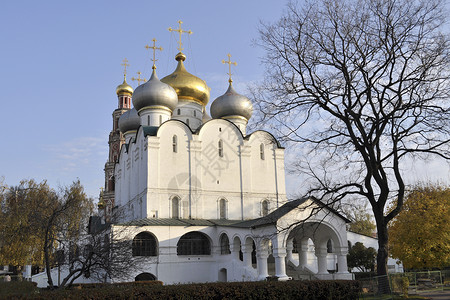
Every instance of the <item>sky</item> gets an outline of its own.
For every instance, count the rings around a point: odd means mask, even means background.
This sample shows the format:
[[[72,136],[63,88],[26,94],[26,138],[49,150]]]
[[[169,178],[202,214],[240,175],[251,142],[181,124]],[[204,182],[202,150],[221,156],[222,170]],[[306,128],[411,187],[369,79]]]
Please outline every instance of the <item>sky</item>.
[[[6,131],[0,152],[0,179],[10,186],[16,185],[23,179],[47,180],[51,187],[69,184],[76,179],[80,180],[89,196],[98,198],[100,189],[104,184],[103,168],[108,156],[108,135],[112,128],[112,111],[117,108],[116,88],[123,80],[122,59],[128,58],[127,82],[135,88],[138,82],[130,80],[139,70],[147,80],[151,73],[151,53],[145,47],[154,37],[163,51],[157,51],[157,75],[161,78],[173,72],[176,66],[175,58],[178,35],[168,32],[169,27],[178,28],[178,20],[183,21],[182,29],[194,32],[189,37],[183,36],[184,52],[187,56],[185,64],[189,72],[205,80],[211,89],[210,103],[227,90],[228,66],[220,62],[230,53],[238,65],[232,69],[233,83],[238,92],[245,94],[247,85],[262,80],[264,76],[264,51],[253,42],[258,38],[260,22],[273,22],[280,18],[288,0],[202,1],[198,0],[182,1],[140,1],[23,1],[12,1],[3,1],[1,6],[0,31],[2,43],[0,50],[1,65],[0,79],[6,87],[2,91],[2,111],[0,119],[0,128]],[[415,164],[411,166],[414,180],[435,179],[450,182],[449,169],[439,161],[427,162],[425,167]],[[287,194],[295,194],[298,190],[298,177],[287,175]]]

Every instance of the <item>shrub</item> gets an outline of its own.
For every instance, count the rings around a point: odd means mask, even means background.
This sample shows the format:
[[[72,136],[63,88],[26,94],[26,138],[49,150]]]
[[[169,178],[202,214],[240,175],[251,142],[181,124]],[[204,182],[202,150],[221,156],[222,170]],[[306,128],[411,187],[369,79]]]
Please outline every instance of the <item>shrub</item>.
[[[103,287],[93,288],[86,288],[48,292],[37,295],[23,297],[26,299],[47,299],[51,298],[60,299],[74,299],[78,300],[85,299],[174,299],[245,299],[253,300],[276,299],[321,299],[358,299],[359,293],[359,284],[355,281],[297,281],[275,282],[264,281],[262,282],[241,282],[219,283],[209,283],[170,285],[166,286],[152,283],[148,284],[136,284],[132,283],[126,284],[103,285]]]

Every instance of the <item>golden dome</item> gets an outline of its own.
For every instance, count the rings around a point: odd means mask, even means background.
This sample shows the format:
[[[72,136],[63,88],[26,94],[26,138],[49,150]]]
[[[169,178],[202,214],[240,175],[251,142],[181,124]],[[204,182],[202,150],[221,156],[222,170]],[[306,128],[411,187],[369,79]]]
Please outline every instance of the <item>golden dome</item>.
[[[206,106],[209,100],[210,94],[210,88],[207,86],[205,81],[191,74],[185,69],[183,61],[186,59],[186,56],[181,52],[176,55],[175,59],[179,62],[178,63],[176,70],[171,74],[161,79],[161,82],[168,84],[174,88],[177,94],[180,99],[190,100],[198,103],[204,106]]]
[[[98,208],[101,209],[105,208],[106,204],[103,199],[102,197],[101,197],[97,205],[98,205]]]
[[[126,77],[124,75],[124,79],[123,83],[118,86],[117,86],[116,90],[116,94],[118,95],[123,94],[127,94],[131,96],[132,95],[134,90],[133,89],[126,81]]]

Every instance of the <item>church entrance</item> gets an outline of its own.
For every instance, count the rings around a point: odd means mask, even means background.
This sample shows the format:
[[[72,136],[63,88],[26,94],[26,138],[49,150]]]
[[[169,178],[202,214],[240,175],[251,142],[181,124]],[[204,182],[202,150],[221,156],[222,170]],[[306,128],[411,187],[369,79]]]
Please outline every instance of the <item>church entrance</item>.
[[[150,273],[142,273],[140,274],[135,277],[135,281],[151,281],[156,280],[156,276]]]
[[[219,270],[218,279],[219,282],[227,282],[227,269],[225,268],[223,268]]]

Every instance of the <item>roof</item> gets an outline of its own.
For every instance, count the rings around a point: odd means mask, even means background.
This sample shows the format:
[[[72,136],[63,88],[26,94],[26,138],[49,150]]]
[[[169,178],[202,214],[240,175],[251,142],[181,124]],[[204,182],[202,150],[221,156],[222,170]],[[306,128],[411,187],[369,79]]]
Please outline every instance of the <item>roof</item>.
[[[309,198],[305,197],[299,199],[293,200],[286,203],[266,216],[249,220],[243,220],[209,219],[186,219],[160,218],[150,218],[135,220],[129,222],[117,224],[119,226],[219,226],[243,228],[253,228],[271,225],[275,225],[278,220],[291,211],[307,201],[309,199],[311,200],[323,208],[326,208],[339,217],[345,220],[345,222],[350,223],[350,221],[342,215],[319,200],[313,197]]]

